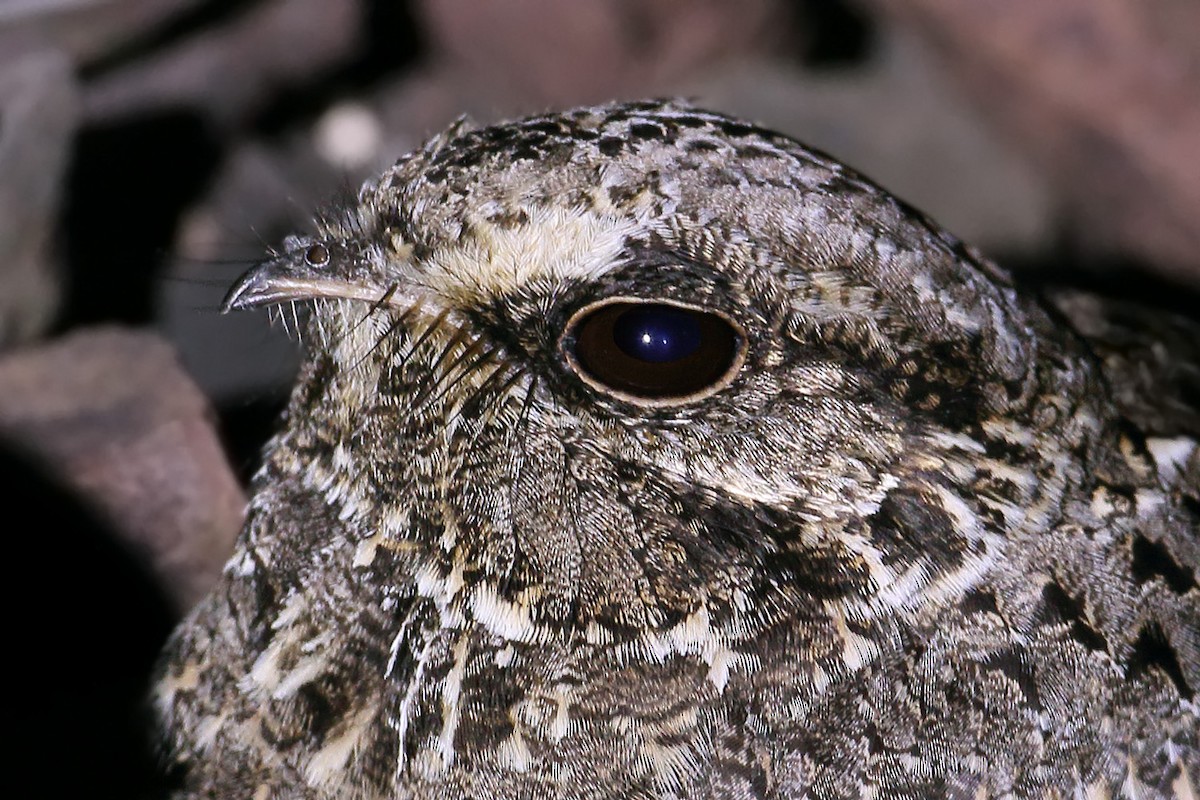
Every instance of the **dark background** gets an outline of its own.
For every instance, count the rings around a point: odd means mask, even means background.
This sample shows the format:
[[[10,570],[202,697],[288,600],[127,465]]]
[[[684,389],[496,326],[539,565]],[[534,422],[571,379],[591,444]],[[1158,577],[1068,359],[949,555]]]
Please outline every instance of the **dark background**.
[[[15,666],[11,784],[39,797],[152,797],[160,794],[142,701],[154,657],[174,622],[215,577],[240,523],[244,487],[286,394],[296,362],[296,343],[260,314],[218,315],[219,300],[232,280],[288,232],[305,229],[312,213],[464,113],[481,124],[528,112],[621,98],[679,96],[774,127],[841,157],[1034,282],[1079,281],[1193,312],[1200,266],[1200,9],[1188,0],[1014,0],[1002,4],[937,0],[406,0],[101,0],[0,2],[0,487],[0,533],[17,548],[7,559],[8,658]]]

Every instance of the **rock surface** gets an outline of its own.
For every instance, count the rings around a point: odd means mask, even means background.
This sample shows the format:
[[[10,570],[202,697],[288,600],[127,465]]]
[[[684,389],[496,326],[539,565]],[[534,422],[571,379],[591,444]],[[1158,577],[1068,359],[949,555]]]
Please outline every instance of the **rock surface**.
[[[190,607],[211,585],[232,548],[233,539],[241,524],[245,498],[223,452],[208,401],[181,368],[170,346],[152,333],[110,328],[81,330],[48,345],[14,351],[0,359],[0,440],[27,453],[91,505],[160,581],[180,612]]]
[[[0,58],[0,349],[42,334],[50,324],[57,307],[60,277],[50,250],[71,142],[79,114],[79,98],[68,60],[54,50],[34,50]]]

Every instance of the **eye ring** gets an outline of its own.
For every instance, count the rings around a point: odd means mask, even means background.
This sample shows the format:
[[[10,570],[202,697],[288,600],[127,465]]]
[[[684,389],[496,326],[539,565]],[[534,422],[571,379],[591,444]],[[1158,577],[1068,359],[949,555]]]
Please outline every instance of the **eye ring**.
[[[327,265],[330,259],[330,253],[328,247],[322,243],[317,242],[310,245],[306,250],[304,254],[305,261],[309,266],[316,267],[321,267]]]
[[[632,404],[653,407],[670,407],[688,404],[708,397],[729,385],[739,373],[746,356],[747,338],[742,327],[727,314],[710,308],[670,300],[633,297],[613,297],[581,307],[570,317],[559,340],[559,349],[571,370],[589,387]]]

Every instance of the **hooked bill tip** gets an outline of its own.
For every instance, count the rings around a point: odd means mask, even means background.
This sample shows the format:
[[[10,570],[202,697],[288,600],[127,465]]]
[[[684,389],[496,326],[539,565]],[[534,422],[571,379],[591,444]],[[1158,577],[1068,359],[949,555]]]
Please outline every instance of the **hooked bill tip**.
[[[321,294],[312,281],[308,281],[293,275],[286,274],[276,263],[266,262],[255,266],[242,275],[229,290],[221,305],[222,314],[237,310],[246,310],[276,303],[310,298]]]
[[[267,265],[260,264],[253,267],[242,275],[229,290],[223,300],[221,306],[222,313],[228,313],[234,310],[242,310],[252,308],[267,302],[265,295],[269,294],[270,277],[267,273],[272,272]]]

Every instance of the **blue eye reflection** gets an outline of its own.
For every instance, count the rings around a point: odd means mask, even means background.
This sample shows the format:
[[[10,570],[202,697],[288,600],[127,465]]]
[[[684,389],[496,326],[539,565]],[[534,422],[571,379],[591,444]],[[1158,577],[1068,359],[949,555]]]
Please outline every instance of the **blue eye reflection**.
[[[698,350],[702,342],[702,335],[700,325],[694,314],[682,309],[666,305],[639,305],[628,309],[619,315],[613,323],[613,341],[622,352],[632,358],[651,363],[663,363],[676,361],[685,358]]]

